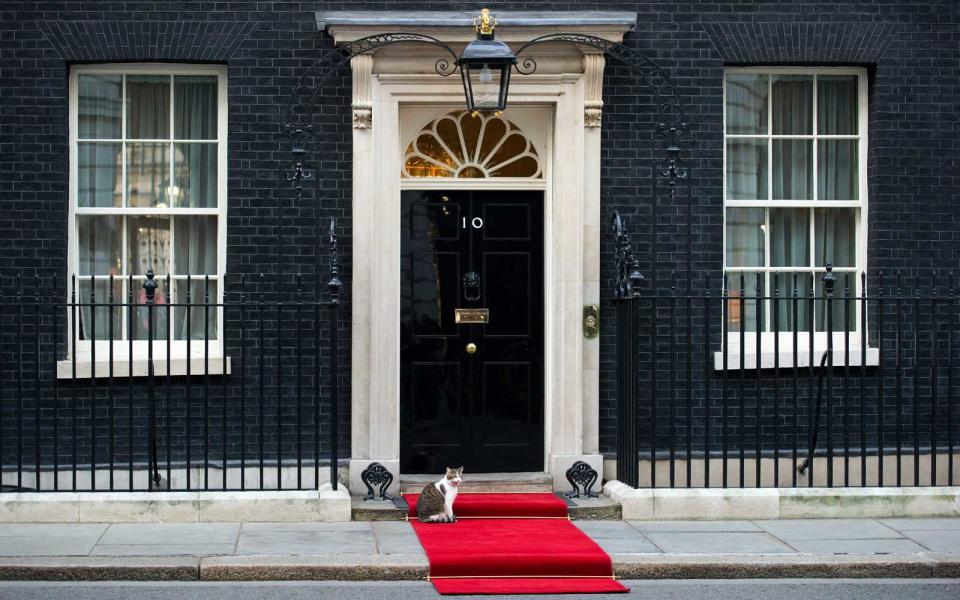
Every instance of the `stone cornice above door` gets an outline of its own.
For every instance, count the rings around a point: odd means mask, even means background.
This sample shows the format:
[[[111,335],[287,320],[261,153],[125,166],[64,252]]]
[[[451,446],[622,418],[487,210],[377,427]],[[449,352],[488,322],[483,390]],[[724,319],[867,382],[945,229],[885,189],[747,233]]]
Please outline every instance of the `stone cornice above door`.
[[[452,46],[457,52],[475,36],[472,25],[473,12],[438,12],[421,14],[395,11],[375,12],[336,11],[315,13],[318,31],[326,31],[339,46],[368,36],[401,32],[428,35]],[[635,29],[636,12],[537,12],[497,11],[498,39],[511,43],[516,47],[525,42],[543,35],[561,32],[586,34],[621,43],[625,33]],[[415,43],[384,46],[372,54],[355,56],[351,61],[353,72],[353,123],[355,129],[368,129],[372,127],[371,79],[376,75],[434,75],[438,48]],[[584,127],[600,128],[602,113],[602,81],[605,62],[604,56],[595,49],[563,42],[535,46],[527,55],[535,57],[538,76],[574,74],[584,79]]]
[[[466,43],[474,39],[473,19],[479,11],[418,12],[414,11],[316,11],[315,16],[317,30],[329,34],[338,46],[371,35],[401,31],[429,35],[447,43]],[[621,42],[625,33],[633,30],[636,24],[637,16],[635,12],[625,11],[560,11],[540,12],[495,10],[494,15],[498,21],[497,39],[506,42],[524,42],[543,35],[560,32],[577,33],[591,35],[615,42]]]

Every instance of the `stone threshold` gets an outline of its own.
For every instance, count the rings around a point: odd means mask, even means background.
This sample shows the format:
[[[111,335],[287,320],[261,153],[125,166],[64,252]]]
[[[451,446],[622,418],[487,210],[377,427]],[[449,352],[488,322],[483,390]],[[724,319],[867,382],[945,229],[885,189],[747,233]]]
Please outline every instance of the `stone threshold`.
[[[238,521],[255,522],[350,521],[351,512],[349,491],[342,485],[335,491],[326,483],[321,485],[319,490],[218,492],[212,491],[170,492],[64,492],[10,493],[0,494],[0,523],[125,523],[230,522]]]
[[[574,520],[620,520],[622,516],[619,502],[608,496],[601,495],[597,498],[567,498],[560,493],[556,493],[567,502],[569,515]],[[406,511],[398,507],[394,502],[377,500],[369,501],[355,496],[352,500],[352,520],[357,521],[405,521]]]
[[[732,488],[634,489],[619,481],[608,481],[604,486],[604,494],[620,503],[624,520],[701,520],[746,519],[861,518],[927,517],[960,517],[960,486],[945,487],[811,488]]]
[[[415,555],[370,556],[364,555],[339,555],[333,556],[151,557],[32,557],[0,559],[0,580],[90,581],[116,580],[137,581],[270,581],[313,580],[365,581],[388,580],[425,580],[429,569],[426,557]],[[672,556],[632,554],[612,554],[614,571],[620,579],[723,579],[748,578],[960,578],[960,555],[951,553],[923,553],[898,556],[882,555],[861,555],[809,554],[792,556],[778,555],[686,555]]]

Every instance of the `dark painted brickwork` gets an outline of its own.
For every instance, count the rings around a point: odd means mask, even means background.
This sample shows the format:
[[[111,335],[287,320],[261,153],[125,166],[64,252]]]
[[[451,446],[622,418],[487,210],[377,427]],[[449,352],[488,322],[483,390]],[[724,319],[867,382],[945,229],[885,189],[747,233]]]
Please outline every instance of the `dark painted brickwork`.
[[[819,64],[868,66],[870,75],[869,150],[869,260],[871,273],[901,269],[929,285],[933,272],[956,268],[960,251],[960,10],[952,0],[852,2],[787,1],[621,2],[609,0],[596,8],[637,10],[639,24],[626,43],[645,52],[672,75],[683,93],[695,137],[692,223],[688,223],[686,200],[675,204],[660,196],[652,223],[651,185],[653,110],[650,92],[624,68],[610,63],[605,79],[602,190],[604,223],[616,208],[627,215],[645,274],[662,286],[692,258],[695,287],[703,285],[706,272],[717,282],[722,262],[721,84],[724,64]],[[13,275],[22,274],[30,290],[36,275],[45,289],[65,290],[67,198],[67,75],[70,62],[145,61],[227,63],[229,82],[229,142],[228,293],[236,294],[239,277],[264,273],[269,292],[291,293],[297,273],[309,284],[325,277],[325,251],[318,250],[319,222],[335,216],[343,233],[343,272],[347,281],[341,374],[349,373],[350,165],[349,72],[331,81],[324,91],[312,159],[321,176],[318,193],[299,202],[279,185],[288,146],[281,139],[280,108],[296,77],[331,40],[313,31],[315,9],[397,9],[395,2],[122,2],[70,1],[20,2],[7,0],[0,7],[0,272],[2,293],[10,294]],[[6,314],[0,338],[4,446],[8,449],[17,423],[11,419],[17,378],[15,315]],[[601,448],[608,453],[614,448],[614,373],[612,320],[605,318],[601,348]],[[535,10],[584,9],[574,2],[492,2],[490,8]],[[472,2],[413,3],[402,6],[406,10],[476,9]],[[239,313],[227,314],[228,353],[237,354]],[[603,238],[603,277],[608,283],[613,275],[610,238]],[[702,309],[695,309],[692,337],[697,345],[704,337]],[[349,445],[349,415],[343,410],[341,446]],[[348,407],[349,377],[342,375],[343,406]],[[702,370],[702,350],[695,347],[694,371]],[[699,383],[694,397],[697,415],[703,415]],[[764,420],[765,445],[773,442],[768,420]],[[669,347],[658,347],[658,356],[668,365]],[[601,315],[612,315],[612,307],[604,301]],[[236,392],[236,377],[226,387]],[[688,256],[688,230],[693,253]]]

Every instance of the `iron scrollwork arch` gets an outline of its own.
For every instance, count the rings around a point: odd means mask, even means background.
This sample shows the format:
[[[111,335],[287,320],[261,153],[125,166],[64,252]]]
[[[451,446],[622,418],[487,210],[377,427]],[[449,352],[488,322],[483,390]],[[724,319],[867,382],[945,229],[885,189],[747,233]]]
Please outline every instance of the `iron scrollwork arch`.
[[[403,43],[422,43],[441,48],[450,57],[442,56],[434,63],[437,74],[445,77],[456,73],[458,69],[456,52],[448,45],[435,37],[421,34],[394,32],[368,36],[323,52],[297,79],[284,115],[286,137],[291,144],[293,157],[285,179],[293,184],[299,195],[302,191],[303,182],[313,179],[314,171],[305,160],[306,148],[313,138],[313,121],[317,99],[326,83],[356,56],[370,53],[385,46]]]
[[[628,67],[638,76],[642,78],[653,95],[658,110],[658,123],[654,136],[657,141],[655,150],[665,152],[666,156],[660,161],[658,173],[673,180],[686,178],[688,173],[686,162],[693,139],[679,91],[670,76],[658,65],[643,53],[620,43],[616,43],[599,37],[582,34],[558,33],[537,37],[521,45],[516,52],[518,58],[515,68],[521,74],[533,74],[537,67],[534,57],[521,55],[530,47],[546,43],[564,42],[592,48]]]

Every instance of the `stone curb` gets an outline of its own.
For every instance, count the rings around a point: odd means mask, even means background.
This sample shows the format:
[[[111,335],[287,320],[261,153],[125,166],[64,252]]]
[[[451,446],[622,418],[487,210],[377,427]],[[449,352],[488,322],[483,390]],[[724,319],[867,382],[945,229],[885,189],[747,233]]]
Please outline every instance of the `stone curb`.
[[[199,578],[200,558],[194,557],[106,557],[13,557],[0,559],[0,580],[88,581],[104,581],[115,580],[138,581],[193,581]]]
[[[960,569],[960,558],[956,555],[923,554],[896,556],[882,555],[683,555],[668,556],[614,554],[614,571],[620,579],[745,579],[765,578],[769,579],[792,578],[921,578],[950,577]]]
[[[376,580],[394,581],[405,580],[424,580],[430,572],[426,557],[422,555],[353,555],[345,554],[332,556],[229,556],[202,558],[200,562],[200,579],[210,581],[316,580],[332,580],[353,581]]]
[[[238,556],[194,557],[31,557],[0,559],[0,580],[97,581],[117,580],[138,581],[276,581],[291,580],[384,581],[425,580],[430,570],[425,556],[419,555],[397,555],[377,556],[344,554],[333,556]],[[891,578],[960,578],[960,553],[926,553],[913,555],[658,555],[612,554],[615,572],[620,579]]]

